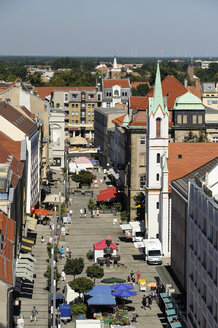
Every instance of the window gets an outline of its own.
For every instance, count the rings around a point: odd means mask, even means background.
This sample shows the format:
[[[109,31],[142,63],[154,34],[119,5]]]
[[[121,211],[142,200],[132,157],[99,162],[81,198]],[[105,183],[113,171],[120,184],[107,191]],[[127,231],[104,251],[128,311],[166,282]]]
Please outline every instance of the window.
[[[94,115],[94,110],[92,113],[93,117]]]
[[[183,115],[183,124],[187,124],[187,115]]]
[[[78,120],[76,120],[75,123],[78,123]]]
[[[90,110],[88,113],[89,117],[91,114]]]
[[[74,106],[76,105],[72,104],[72,108],[74,108]]]
[[[146,180],[146,176],[145,175],[141,175],[140,178],[140,189],[144,189],[145,188]]]
[[[198,118],[198,123],[201,124],[202,124],[202,115],[199,115]]]
[[[139,157],[139,166],[145,166],[145,153],[141,153]]]
[[[81,112],[81,116],[84,117],[85,117],[86,112],[85,114],[85,112]]]
[[[182,120],[181,122],[181,115],[177,115],[177,124],[181,124]]]
[[[88,120],[88,124],[92,123],[90,122],[92,121]]]
[[[76,121],[72,120],[72,124],[73,123]]]
[[[72,94],[72,99],[78,99],[78,94]]]
[[[156,174],[156,181],[159,181],[159,174]]]
[[[141,145],[145,145],[145,137],[140,137],[140,143]]]
[[[198,116],[194,115],[192,117],[192,123],[195,124],[197,123],[197,117]]]
[[[106,106],[108,109],[110,107],[110,103],[107,103]]]
[[[156,209],[159,209],[159,202],[157,202],[156,205]]]
[[[122,97],[124,97],[124,92],[122,92]]]
[[[203,217],[202,222],[202,231],[206,236],[207,234],[207,222],[205,217]]]
[[[65,101],[68,101],[68,94],[65,94]]]
[[[109,92],[109,96],[111,97],[111,92]]]
[[[119,91],[117,90],[114,91],[114,96],[119,96]]]
[[[92,108],[96,107],[95,106],[95,104],[92,104]]]
[[[76,110],[75,115],[78,116],[78,112]]]
[[[127,96],[127,92],[125,92],[125,96]]]
[[[160,163],[160,153],[157,153],[157,158],[156,162],[159,163]]]
[[[72,116],[74,116],[74,112],[72,112]]]
[[[76,108],[78,108],[78,104],[76,104]]]
[[[101,99],[101,95],[99,93],[98,95],[98,101],[102,100]]]
[[[156,120],[156,137],[160,137],[161,135],[161,120],[162,119],[158,118]]]
[[[213,137],[213,142],[218,142],[218,137]]]
[[[94,99],[94,94],[89,94],[88,97],[88,99]]]
[[[53,165],[56,166],[60,166],[61,164],[61,158],[54,158],[53,161]]]
[[[178,159],[182,159],[182,154],[179,154],[178,157]]]

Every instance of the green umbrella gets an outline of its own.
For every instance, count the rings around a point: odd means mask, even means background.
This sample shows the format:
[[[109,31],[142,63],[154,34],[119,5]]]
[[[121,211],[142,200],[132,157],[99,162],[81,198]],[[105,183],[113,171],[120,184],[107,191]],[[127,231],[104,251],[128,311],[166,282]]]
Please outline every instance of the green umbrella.
[[[112,278],[107,278],[100,281],[103,283],[107,283],[105,284],[114,283],[122,283],[126,282],[126,280],[114,277],[110,277]]]

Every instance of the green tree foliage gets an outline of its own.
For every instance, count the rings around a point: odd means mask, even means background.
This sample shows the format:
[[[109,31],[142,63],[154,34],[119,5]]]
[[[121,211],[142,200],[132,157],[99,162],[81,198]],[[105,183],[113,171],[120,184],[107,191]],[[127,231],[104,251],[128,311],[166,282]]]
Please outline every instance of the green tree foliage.
[[[71,68],[71,69],[75,68],[80,69],[81,65],[81,61],[79,59],[67,57],[60,57],[62,58],[57,58],[52,61],[51,64],[52,69],[56,70],[60,68],[65,68],[63,69]]]
[[[34,86],[44,86],[44,84],[41,80],[42,73],[40,72],[39,72],[29,75],[28,80],[29,78],[30,83]]]
[[[196,67],[195,70],[195,74],[199,79],[200,77],[201,82],[217,82],[218,80],[218,64],[216,63],[211,63],[208,69],[201,69],[200,67]]]
[[[71,259],[68,258],[64,267],[64,270],[67,275],[73,275],[75,280],[75,276],[82,273],[82,272],[84,268],[84,262],[83,258],[79,258]]]
[[[138,88],[132,88],[131,90],[132,92],[132,96],[143,96],[147,95],[147,93],[151,90],[147,84],[140,84],[136,87]]]
[[[133,198],[136,207],[133,209],[136,210],[137,216],[137,220],[144,220],[145,214],[145,195],[141,192],[139,193],[137,193]]]
[[[88,202],[88,205],[89,209],[93,209],[95,206],[95,202],[91,197]]]
[[[82,67],[84,71],[84,72],[88,73],[89,72],[93,72],[95,69],[96,63],[92,60],[87,60],[89,59],[85,60],[82,62]]]
[[[47,244],[47,250],[49,258],[51,258],[51,253],[52,245],[49,241]],[[58,255],[59,249],[57,243],[55,243],[54,248],[54,257],[56,260],[57,257],[57,253]]]
[[[18,77],[23,81],[25,81],[26,80],[27,72],[26,68],[21,64],[10,63],[8,62],[0,61],[0,80],[9,81],[7,82],[12,82],[14,81],[16,77]]]
[[[87,306],[83,303],[79,303],[81,304],[71,304],[71,315],[75,316],[85,314],[87,310]]]
[[[122,204],[119,202],[115,203],[113,203],[113,206],[116,211],[116,212],[120,212],[122,209]]]
[[[92,174],[92,173],[88,171],[83,170],[78,173],[80,174],[72,174],[72,176],[71,176],[73,181],[78,182],[82,185],[90,185],[94,178],[95,178],[94,174]]]
[[[51,266],[49,265],[48,264],[46,272],[44,273],[44,277],[47,278],[47,281],[49,287],[51,284]],[[57,265],[56,267],[55,265],[54,272],[54,276],[56,280],[56,285],[57,285],[59,280],[60,280],[61,275],[58,271]]]
[[[95,284],[95,279],[98,278],[102,278],[104,275],[104,270],[103,268],[98,266],[97,264],[93,264],[92,266],[87,267],[86,272],[87,276],[91,278],[94,278],[94,282]]]
[[[121,215],[120,217],[122,221],[129,221],[130,217],[130,215],[128,211],[123,211],[122,210]]]
[[[91,74],[90,72],[86,72],[81,69],[72,69],[72,70],[54,74],[52,78],[50,80],[47,86],[95,86],[96,82],[97,75],[95,74]]]
[[[79,294],[91,291],[94,286],[94,282],[90,279],[85,277],[79,277],[81,278],[77,278],[72,281],[69,282],[69,285],[74,291],[79,293]]]

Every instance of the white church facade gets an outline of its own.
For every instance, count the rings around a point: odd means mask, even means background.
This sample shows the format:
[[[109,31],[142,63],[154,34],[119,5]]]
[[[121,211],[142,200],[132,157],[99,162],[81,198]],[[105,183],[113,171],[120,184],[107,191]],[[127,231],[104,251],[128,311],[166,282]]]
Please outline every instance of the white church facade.
[[[159,65],[158,63],[157,68],[154,92],[153,97],[149,98],[149,106],[147,112],[147,133],[146,166],[146,238],[158,238],[162,244],[162,249],[164,256],[169,256],[170,252],[170,241],[169,234],[170,230],[169,217],[169,204],[168,181],[168,169],[167,165],[168,151],[168,139],[169,112],[168,112],[166,99],[163,98],[162,91]]]

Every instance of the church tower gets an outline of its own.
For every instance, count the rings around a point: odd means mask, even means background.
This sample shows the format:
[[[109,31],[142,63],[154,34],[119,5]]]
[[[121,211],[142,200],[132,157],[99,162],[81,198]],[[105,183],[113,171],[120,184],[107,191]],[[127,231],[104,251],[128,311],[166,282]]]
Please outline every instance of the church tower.
[[[114,79],[119,79],[121,76],[121,71],[120,67],[119,69],[117,65],[116,52],[114,52],[114,57],[113,68],[111,70],[111,78]]]
[[[146,193],[147,233],[147,238],[159,238],[162,244],[162,249],[165,256],[169,256],[168,235],[168,171],[167,167],[168,149],[168,126],[169,114],[166,101],[163,97],[162,90],[159,63],[157,65],[156,77],[153,97],[149,98],[149,105],[147,113],[147,138],[146,161]]]

